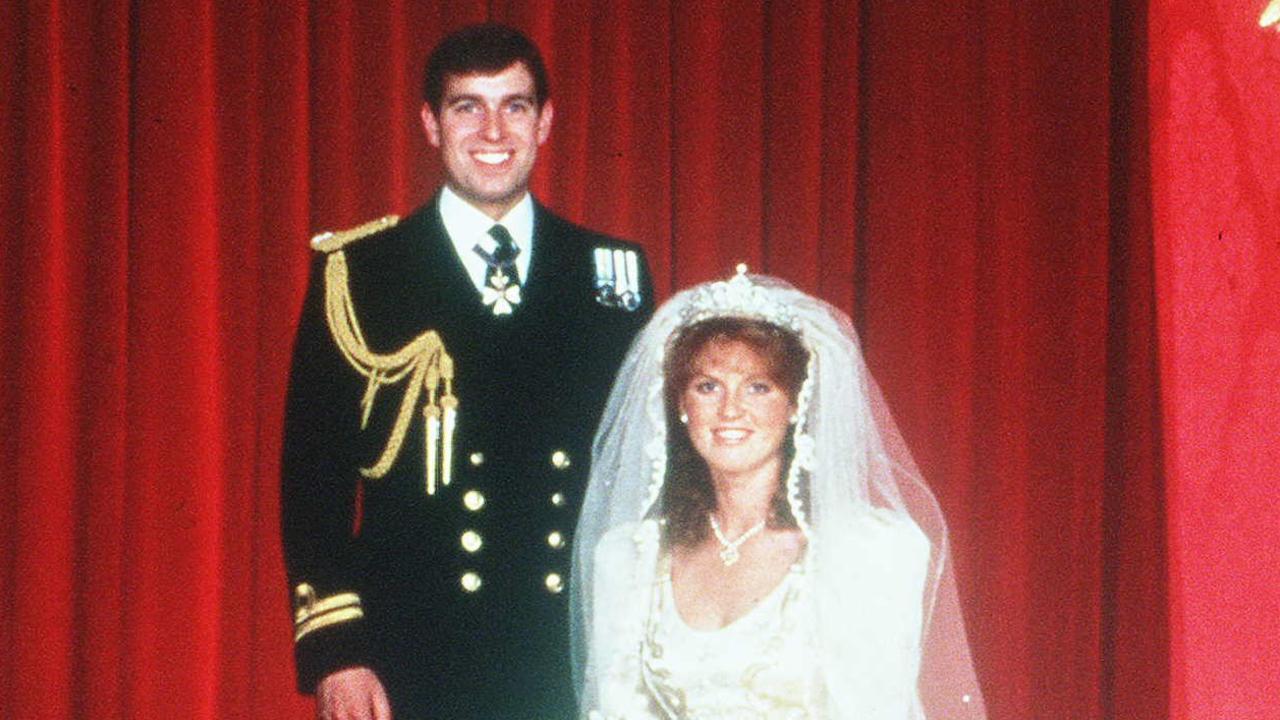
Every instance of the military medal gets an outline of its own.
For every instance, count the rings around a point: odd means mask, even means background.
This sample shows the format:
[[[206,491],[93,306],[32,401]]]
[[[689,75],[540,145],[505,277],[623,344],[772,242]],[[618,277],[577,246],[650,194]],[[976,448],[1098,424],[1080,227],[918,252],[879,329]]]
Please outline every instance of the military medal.
[[[485,305],[490,306],[494,316],[510,315],[513,311],[513,306],[521,303],[521,286],[517,283],[513,283],[502,270],[498,269],[489,277],[489,283],[481,289],[482,299]]]
[[[515,259],[521,250],[514,245],[504,228],[496,224],[491,232],[496,237],[500,235],[503,239],[494,253],[489,253],[478,243],[472,250],[483,258],[487,265],[485,285],[480,289],[483,303],[491,308],[493,315],[498,316],[510,315],[521,300],[521,288],[515,263]],[[495,232],[501,228],[501,233]]]
[[[634,250],[614,249],[599,247],[594,250],[595,277],[594,286],[595,299],[604,306],[620,308],[630,312],[638,309],[642,300],[639,278],[638,254]]]

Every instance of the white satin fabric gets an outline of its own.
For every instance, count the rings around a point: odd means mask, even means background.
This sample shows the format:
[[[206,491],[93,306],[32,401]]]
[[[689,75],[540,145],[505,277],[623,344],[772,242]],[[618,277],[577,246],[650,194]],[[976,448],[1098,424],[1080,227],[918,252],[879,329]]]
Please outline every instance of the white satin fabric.
[[[923,600],[929,560],[929,543],[916,527],[886,513],[873,513],[849,525],[841,543],[849,579],[849,600],[855,602],[845,617],[856,626],[863,647],[848,653],[860,663],[837,669],[821,667],[815,597],[808,581],[809,557],[795,565],[775,588],[746,614],[716,631],[690,628],[680,615],[672,592],[669,556],[658,551],[656,520],[617,528],[600,542],[595,565],[600,572],[619,571],[597,582],[595,647],[606,648],[597,706],[585,709],[592,720],[663,718],[690,720],[815,720],[829,718],[904,720],[921,717],[913,680],[918,672]],[[833,629],[829,635],[843,635],[850,628]]]

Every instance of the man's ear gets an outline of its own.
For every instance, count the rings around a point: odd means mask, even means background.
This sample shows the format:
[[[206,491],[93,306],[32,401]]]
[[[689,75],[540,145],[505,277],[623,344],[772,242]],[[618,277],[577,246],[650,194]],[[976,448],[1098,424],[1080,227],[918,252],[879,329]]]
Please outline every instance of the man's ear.
[[[431,146],[439,148],[441,144],[440,127],[438,120],[429,103],[424,102],[421,107],[420,116],[424,132]]]
[[[537,142],[540,147],[547,140],[551,131],[554,114],[554,107],[551,100],[547,99],[543,104],[540,110],[538,121],[537,136]]]

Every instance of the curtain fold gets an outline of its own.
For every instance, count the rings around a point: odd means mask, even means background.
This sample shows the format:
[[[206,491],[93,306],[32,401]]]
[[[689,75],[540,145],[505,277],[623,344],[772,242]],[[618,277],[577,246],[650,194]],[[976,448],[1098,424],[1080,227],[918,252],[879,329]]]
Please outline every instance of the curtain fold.
[[[0,642],[0,717],[154,718],[309,717],[309,702],[292,694],[289,611],[278,538],[277,457],[288,357],[306,276],[308,235],[411,209],[431,195],[441,172],[419,129],[420,67],[433,43],[462,24],[492,18],[524,27],[547,54],[557,117],[533,183],[537,196],[573,219],[644,244],[660,296],[747,263],[822,296],[857,317],[871,366],[949,520],[974,654],[993,718],[1163,718],[1168,711],[1164,518],[1153,316],[1155,312],[1145,69],[1145,4],[962,0],[943,9],[902,2],[680,3],[619,0],[392,2],[27,2],[0,6],[0,86],[10,89],[1,119],[4,241],[0,246],[0,401],[0,599],[8,609]]]
[[[1150,488],[1159,471],[1155,462],[1130,452],[1121,478],[1108,469],[1128,449],[1150,443],[1153,418],[1130,408],[1152,408],[1155,381],[1147,345],[1118,345],[1115,336],[1150,328],[1125,324],[1130,306],[1149,306],[1153,279],[1150,263],[1124,263],[1131,255],[1150,256],[1150,236],[1127,224],[1130,207],[1148,194],[1142,155],[1120,155],[1117,145],[1146,142],[1123,125],[1112,126],[1112,107],[1142,90],[1113,69],[1141,41],[1140,26],[1125,25],[1113,35],[1113,13],[1132,11],[1121,4],[955,3],[944,13],[923,14],[911,3],[870,3],[864,6],[863,118],[862,214],[860,308],[871,369],[879,376],[923,471],[938,493],[956,537],[958,571],[979,663],[995,718],[1101,717],[1108,698],[1104,675],[1128,649],[1103,635],[1162,622],[1115,598],[1119,588],[1141,588],[1149,602],[1160,608],[1165,578],[1159,564],[1118,566],[1109,561],[1123,544],[1144,547],[1160,533],[1159,517],[1138,512],[1119,536],[1108,514],[1109,479]],[[1164,717],[1158,682],[1141,695],[1142,711],[1115,717]],[[1158,676],[1161,662],[1157,647],[1135,663]],[[1157,492],[1125,498],[1125,503],[1161,502]],[[1108,413],[1120,413],[1129,423],[1107,425]]]
[[[1159,300],[1157,304],[1163,452],[1166,458],[1172,718],[1224,717],[1261,718],[1276,716],[1280,695],[1280,566],[1274,550],[1280,519],[1275,467],[1280,464],[1280,403],[1280,219],[1280,83],[1280,32],[1259,25],[1268,1],[1234,3],[1215,0],[1151,0],[1149,63],[1152,207]]]

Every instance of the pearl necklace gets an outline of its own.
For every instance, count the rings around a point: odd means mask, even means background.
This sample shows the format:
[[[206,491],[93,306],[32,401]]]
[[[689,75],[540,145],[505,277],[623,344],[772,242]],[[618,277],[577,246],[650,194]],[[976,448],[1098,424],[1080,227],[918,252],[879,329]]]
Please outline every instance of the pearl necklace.
[[[766,520],[762,520],[731,541],[725,537],[714,514],[709,513],[708,518],[713,533],[721,548],[719,555],[725,567],[733,566],[741,558],[739,548],[750,539],[761,532],[766,527]]]

